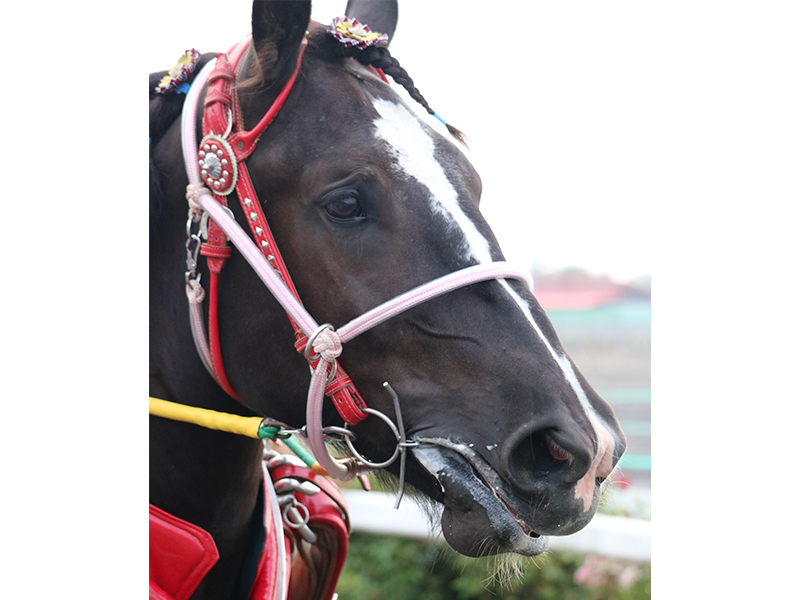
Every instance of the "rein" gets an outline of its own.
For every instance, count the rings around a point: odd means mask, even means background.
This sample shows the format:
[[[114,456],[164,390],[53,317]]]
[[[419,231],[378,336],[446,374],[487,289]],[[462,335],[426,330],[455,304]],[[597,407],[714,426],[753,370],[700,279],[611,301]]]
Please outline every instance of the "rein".
[[[250,43],[247,38],[231,50],[232,65],[224,54],[210,62],[199,72],[185,99],[182,117],[182,145],[188,178],[187,197],[190,207],[187,229],[187,294],[191,306],[192,329],[201,359],[227,392],[238,399],[226,378],[219,357],[218,325],[210,319],[210,342],[206,348],[202,320],[202,290],[196,270],[197,251],[207,257],[211,274],[209,312],[216,319],[216,282],[225,260],[230,254],[229,240],[241,253],[286,312],[297,334],[296,349],[304,354],[312,368],[306,408],[306,432],[313,454],[327,473],[340,480],[350,480],[360,472],[387,467],[399,456],[401,460],[401,485],[397,505],[402,495],[406,448],[416,444],[406,440],[397,396],[388,384],[384,384],[394,401],[397,426],[385,415],[367,406],[338,362],[344,343],[400,313],[435,297],[474,283],[495,279],[519,279],[532,291],[533,283],[529,272],[502,262],[474,265],[433,280],[385,302],[337,329],[330,324],[318,324],[301,303],[275,245],[243,161],[250,154],[290,91],[302,59],[302,46],[296,70],[271,108],[252,132],[237,131],[241,113],[232,88],[238,62]],[[322,428],[322,409],[325,395],[330,395],[347,425],[353,425],[370,415],[378,416],[391,428],[397,439],[397,448],[391,459],[383,463],[371,463],[356,452],[352,445],[353,433],[346,428]],[[342,435],[354,456],[342,461],[328,454],[324,440],[333,430]],[[254,239],[238,224],[227,206],[226,196],[236,190]],[[196,113],[203,87],[208,80],[209,84],[203,127],[204,137],[198,148],[195,131]],[[192,224],[204,219],[208,215],[208,244],[199,244],[200,237],[192,232]]]

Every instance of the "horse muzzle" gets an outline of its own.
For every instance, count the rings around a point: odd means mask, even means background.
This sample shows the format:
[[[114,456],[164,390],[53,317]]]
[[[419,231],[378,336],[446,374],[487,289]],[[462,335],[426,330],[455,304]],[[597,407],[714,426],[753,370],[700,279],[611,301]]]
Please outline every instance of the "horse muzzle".
[[[553,485],[545,477],[540,480],[536,490],[523,494],[510,485],[476,452],[467,446],[442,438],[422,438],[412,451],[415,458],[438,482],[441,488],[444,507],[441,520],[442,533],[449,544],[461,554],[477,557],[511,552],[527,556],[541,555],[548,547],[548,535],[568,535],[585,527],[594,515],[600,498],[607,485],[606,481],[596,483],[591,506],[587,510],[582,501],[574,497],[574,486]]]

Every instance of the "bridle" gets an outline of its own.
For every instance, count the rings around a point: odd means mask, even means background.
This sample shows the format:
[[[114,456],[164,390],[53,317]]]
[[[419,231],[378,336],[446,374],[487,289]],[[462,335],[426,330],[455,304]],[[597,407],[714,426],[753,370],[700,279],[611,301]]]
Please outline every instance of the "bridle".
[[[303,306],[276,246],[244,163],[290,93],[301,64],[305,41],[301,46],[296,69],[269,110],[253,130],[245,131],[234,84],[241,59],[251,42],[248,37],[229,51],[208,63],[196,77],[184,103],[181,126],[183,152],[188,178],[187,197],[190,207],[187,225],[187,264],[186,283],[194,340],[204,365],[227,393],[239,399],[228,381],[220,358],[216,290],[219,274],[230,253],[229,240],[241,253],[286,312],[296,332],[296,349],[304,354],[312,371],[306,406],[306,434],[313,454],[330,476],[347,481],[360,472],[387,467],[400,456],[402,495],[406,449],[416,443],[406,439],[398,398],[388,383],[384,384],[394,403],[397,425],[381,412],[368,407],[337,360],[345,343],[375,326],[416,305],[461,287],[486,280],[512,278],[525,282],[532,292],[533,283],[529,273],[503,262],[474,265],[433,280],[385,302],[337,329],[330,324],[318,324]],[[353,434],[348,428],[370,415],[379,417],[391,428],[397,439],[397,449],[388,461],[373,463],[361,456],[352,445]],[[203,292],[196,269],[198,253],[207,257],[210,275],[209,290],[209,337],[206,343],[202,312]],[[346,424],[344,428],[322,428],[322,411],[325,394],[330,396]],[[336,459],[326,450],[325,437],[338,432],[354,456],[345,460]],[[235,190],[250,228],[250,235],[237,223],[227,205],[227,198]],[[203,139],[198,146],[196,139],[196,113],[205,82],[209,83],[203,120]],[[199,223],[203,225],[203,240],[192,228]]]

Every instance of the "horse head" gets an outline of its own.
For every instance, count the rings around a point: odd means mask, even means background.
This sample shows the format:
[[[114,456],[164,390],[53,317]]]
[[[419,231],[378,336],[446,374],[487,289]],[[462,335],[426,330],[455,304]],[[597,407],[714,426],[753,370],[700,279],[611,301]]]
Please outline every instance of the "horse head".
[[[317,321],[339,326],[408,290],[459,269],[504,260],[498,242],[480,212],[481,179],[457,144],[433,129],[405,103],[406,93],[430,113],[434,111],[384,43],[363,49],[347,47],[310,18],[310,2],[253,2],[252,44],[242,59],[237,87],[243,129],[255,127],[295,69],[303,44],[305,48],[294,88],[246,161],[262,209],[303,305]],[[442,532],[454,550],[473,556],[510,552],[533,556],[546,549],[546,535],[567,535],[587,525],[627,442],[610,406],[594,391],[564,351],[546,315],[526,285],[508,278],[470,284],[407,310],[348,341],[339,359],[369,407],[393,416],[393,403],[383,384],[389,382],[398,395],[411,454],[405,480],[422,495],[442,505]],[[304,424],[309,365],[292,347],[295,340],[284,311],[241,257],[233,253],[220,279],[220,342],[230,384],[248,410],[297,426]],[[378,461],[394,453],[396,441],[383,422],[371,417],[353,427],[359,453]],[[378,30],[393,33],[398,12],[393,2],[351,2],[346,12]],[[325,425],[342,424],[330,402],[322,413]],[[245,224],[247,217],[231,202],[235,218]],[[164,185],[176,194],[185,181]],[[401,85],[388,86],[381,72]],[[163,150],[156,161],[171,161]],[[398,475],[396,462],[387,469]]]

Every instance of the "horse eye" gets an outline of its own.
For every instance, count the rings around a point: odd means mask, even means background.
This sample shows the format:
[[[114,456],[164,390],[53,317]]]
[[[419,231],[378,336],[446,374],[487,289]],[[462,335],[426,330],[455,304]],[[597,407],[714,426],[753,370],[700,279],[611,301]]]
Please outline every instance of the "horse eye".
[[[357,198],[353,196],[344,196],[333,199],[326,204],[326,210],[328,214],[333,220],[340,221],[349,221],[363,218],[364,214]]]

